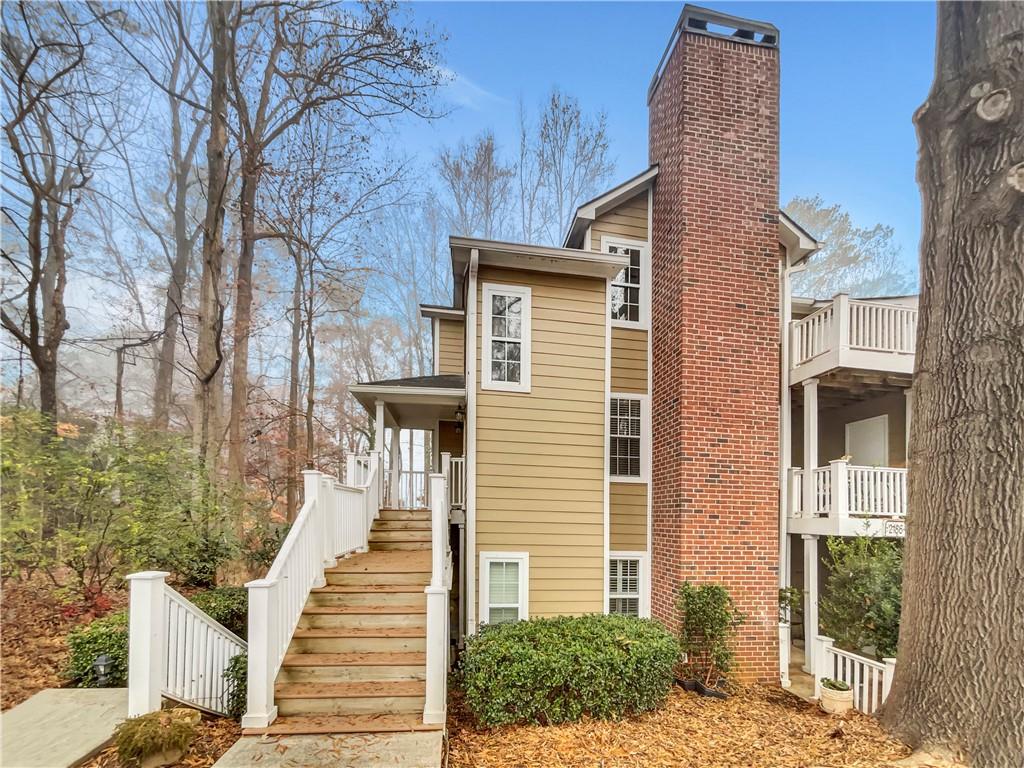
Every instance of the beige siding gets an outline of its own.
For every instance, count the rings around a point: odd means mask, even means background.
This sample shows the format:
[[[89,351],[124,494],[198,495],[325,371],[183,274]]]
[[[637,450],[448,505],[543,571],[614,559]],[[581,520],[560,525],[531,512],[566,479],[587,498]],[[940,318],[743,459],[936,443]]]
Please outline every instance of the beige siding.
[[[629,328],[617,328],[612,328],[611,353],[611,391],[619,393],[648,394],[648,363],[647,354],[648,346],[647,331]]]
[[[648,194],[646,190],[617,207],[613,210],[598,217],[591,226],[591,250],[601,251],[601,236],[608,235],[643,241],[648,241]]]
[[[477,564],[480,551],[526,551],[530,553],[530,616],[602,612],[604,599],[603,527],[605,386],[605,280],[486,268],[480,268],[478,287],[478,361],[483,313],[480,298],[485,283],[528,285],[532,290],[532,374],[529,394],[480,390],[480,367],[477,374]]]
[[[438,374],[464,374],[465,370],[464,362],[465,330],[463,320],[453,320],[442,319],[438,320],[439,328],[439,361]]]
[[[647,483],[616,483],[612,482],[610,486],[610,550],[627,551],[645,551],[647,547]]]

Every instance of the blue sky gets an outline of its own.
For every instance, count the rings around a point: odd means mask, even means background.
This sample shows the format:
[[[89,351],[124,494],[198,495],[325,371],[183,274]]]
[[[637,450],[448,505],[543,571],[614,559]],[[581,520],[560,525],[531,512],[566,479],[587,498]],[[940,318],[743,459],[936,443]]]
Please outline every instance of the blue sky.
[[[703,4],[731,14],[772,22],[780,28],[782,60],[781,119],[781,199],[816,194],[846,207],[859,224],[892,224],[907,264],[916,265],[920,223],[920,202],[914,174],[918,147],[911,116],[927,95],[933,72],[935,9],[931,2],[899,3],[715,3]],[[683,4],[679,3],[498,3],[417,3],[411,10],[419,23],[429,22],[448,34],[444,63],[457,77],[447,93],[456,108],[443,120],[402,133],[407,152],[427,157],[438,147],[490,128],[510,151],[516,142],[517,100],[534,108],[553,84],[578,97],[587,110],[606,110],[617,179],[625,179],[647,166],[646,89]]]

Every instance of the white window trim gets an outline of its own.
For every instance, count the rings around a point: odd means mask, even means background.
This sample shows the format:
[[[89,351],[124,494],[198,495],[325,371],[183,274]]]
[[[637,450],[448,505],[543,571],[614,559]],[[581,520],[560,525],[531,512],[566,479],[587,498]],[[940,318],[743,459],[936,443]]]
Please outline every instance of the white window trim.
[[[640,249],[640,296],[639,321],[630,321],[611,318],[612,327],[640,329],[649,330],[650,308],[650,290],[651,276],[649,244],[645,241],[633,240],[604,234],[601,238],[601,251],[607,253],[612,245]],[[611,309],[609,296],[607,311],[610,318]],[[614,284],[614,277],[609,283]]]
[[[651,429],[649,395],[643,394],[610,392],[606,403],[605,416],[606,451],[608,455],[606,464],[609,482],[626,483],[647,483],[649,479],[649,472],[650,464],[649,459],[650,437]],[[641,407],[640,462],[640,476],[621,476],[611,474],[610,451],[611,436],[610,429],[610,399],[630,399],[640,401]]]
[[[532,316],[532,289],[525,286],[483,283],[482,300],[483,309],[482,320],[481,372],[481,389],[521,393],[529,393],[531,388]],[[522,343],[520,358],[520,383],[493,381],[491,377],[491,356],[491,298],[494,294],[519,296],[522,300],[522,319],[521,323]]]
[[[639,618],[650,618],[651,614],[650,595],[650,583],[649,554],[645,551],[613,551],[608,552],[608,565],[612,559],[635,559],[639,561]],[[605,581],[606,613],[610,613],[610,602],[612,598],[608,576],[606,576]]]
[[[479,599],[480,611],[479,616],[480,624],[484,624],[489,614],[489,562],[519,562],[519,590],[520,620],[527,620],[529,616],[529,552],[489,551],[480,551],[479,556],[479,578],[480,592]]]

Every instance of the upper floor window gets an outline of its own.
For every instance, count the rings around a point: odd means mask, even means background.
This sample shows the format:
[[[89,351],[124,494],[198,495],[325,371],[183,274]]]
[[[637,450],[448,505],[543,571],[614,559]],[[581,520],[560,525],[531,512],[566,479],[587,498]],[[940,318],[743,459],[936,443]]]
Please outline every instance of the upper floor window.
[[[483,341],[482,388],[520,392],[528,392],[530,388],[531,324],[531,291],[529,287],[485,284],[483,288]]]
[[[602,241],[602,248],[605,252],[629,256],[630,263],[615,276],[611,283],[611,302],[610,311],[613,324],[628,327],[646,327],[648,312],[647,308],[649,289],[648,249],[646,244],[639,242],[620,240],[604,237]]]
[[[643,480],[645,464],[644,457],[644,401],[642,396],[613,395],[609,402],[609,476],[617,480]]]

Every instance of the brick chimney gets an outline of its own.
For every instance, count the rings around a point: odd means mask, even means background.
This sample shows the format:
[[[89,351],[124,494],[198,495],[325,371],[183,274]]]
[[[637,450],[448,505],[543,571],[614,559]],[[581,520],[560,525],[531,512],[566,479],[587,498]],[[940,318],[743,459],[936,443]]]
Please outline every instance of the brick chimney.
[[[771,25],[686,5],[649,91],[650,161],[659,165],[653,205],[652,289],[653,615],[671,625],[675,624],[674,590],[681,581],[724,583],[747,617],[736,643],[738,676],[746,680],[778,680],[778,591],[779,351],[778,138],[779,71],[778,30]]]

